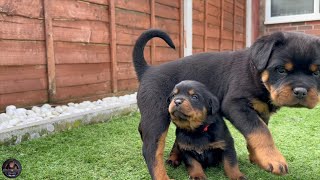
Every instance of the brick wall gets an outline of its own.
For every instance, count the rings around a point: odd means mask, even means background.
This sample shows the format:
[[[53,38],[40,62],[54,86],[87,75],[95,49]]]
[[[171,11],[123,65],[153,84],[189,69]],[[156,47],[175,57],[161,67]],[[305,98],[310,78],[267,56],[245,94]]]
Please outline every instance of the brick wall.
[[[270,34],[274,32],[281,31],[286,31],[303,32],[303,33],[315,35],[320,36],[320,21],[312,21],[302,22],[286,23],[274,24],[270,24],[268,25],[264,24],[265,18],[265,0],[260,0],[260,5],[259,9],[260,13],[259,22],[259,36]]]

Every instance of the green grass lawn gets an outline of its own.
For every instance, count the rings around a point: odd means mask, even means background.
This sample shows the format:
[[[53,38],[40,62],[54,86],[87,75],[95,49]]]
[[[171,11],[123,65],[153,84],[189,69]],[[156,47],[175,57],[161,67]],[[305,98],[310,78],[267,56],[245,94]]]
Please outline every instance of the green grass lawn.
[[[134,180],[141,179],[150,179],[144,160],[141,153],[141,142],[137,127],[141,116],[136,112],[127,116],[117,117],[106,123],[87,126],[23,143],[13,146],[0,146],[0,161],[3,162],[8,158],[15,158],[19,160],[23,167],[22,174],[16,179],[111,179],[119,180],[130,179]],[[302,109],[292,109],[284,108],[271,118],[269,125],[276,143],[281,152],[284,154],[289,164],[289,174],[283,177],[279,177],[266,172],[254,165],[250,164],[244,138],[228,123],[236,143],[236,147],[241,171],[250,179],[256,180],[259,179],[300,179],[305,180],[316,179],[320,179],[320,107],[312,110]],[[184,165],[175,169],[167,166],[169,176],[177,180],[183,179],[187,179],[188,175]],[[223,167],[206,169],[206,173],[209,179],[226,179],[223,173]],[[172,124],[168,135],[165,153],[165,157],[167,157],[174,140],[174,127]],[[5,177],[1,174],[0,179]]]

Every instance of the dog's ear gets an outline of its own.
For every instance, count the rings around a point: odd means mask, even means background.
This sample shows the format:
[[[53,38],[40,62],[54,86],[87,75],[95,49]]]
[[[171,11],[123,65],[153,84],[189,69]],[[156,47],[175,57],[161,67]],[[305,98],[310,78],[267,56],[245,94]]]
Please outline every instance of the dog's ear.
[[[218,112],[220,108],[220,104],[219,101],[215,96],[211,95],[209,101],[209,108],[211,108],[207,111],[210,111],[212,115]]]
[[[276,47],[285,43],[285,38],[283,33],[281,32],[277,32],[270,35],[267,35],[260,38],[250,47],[250,58],[254,65],[260,73],[261,72],[267,67],[268,62],[275,47]]]

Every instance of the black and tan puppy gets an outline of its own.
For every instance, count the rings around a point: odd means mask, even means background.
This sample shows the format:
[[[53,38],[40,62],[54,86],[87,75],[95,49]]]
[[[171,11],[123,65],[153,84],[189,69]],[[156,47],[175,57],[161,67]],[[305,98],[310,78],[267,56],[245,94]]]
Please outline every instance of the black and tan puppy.
[[[256,163],[262,168],[275,174],[286,174],[288,170],[287,162],[276,146],[267,125],[270,115],[282,106],[314,108],[318,102],[318,93],[320,89],[320,75],[319,71],[320,61],[320,45],[319,38],[301,33],[279,32],[260,38],[248,49],[233,52],[205,53],[197,54],[157,66],[148,66],[143,55],[143,51],[146,44],[152,37],[159,37],[166,41],[170,48],[174,46],[169,36],[162,31],[154,29],[144,32],[138,39],[133,50],[133,61],[140,84],[138,92],[137,102],[141,113],[141,120],[139,129],[143,142],[143,154],[150,173],[153,179],[169,179],[164,166],[163,155],[165,139],[170,121],[170,116],[167,110],[168,103],[166,99],[177,82],[185,80],[196,80],[206,85],[210,91],[217,96],[221,104],[222,114],[245,136],[251,162]]]
[[[222,162],[223,162],[225,173],[229,179],[246,179],[239,169],[233,139],[226,125],[218,111],[219,111],[219,100],[212,94],[208,90],[202,83],[195,81],[190,81],[186,80],[177,84],[170,95],[170,102],[168,110],[170,114],[171,120],[176,126],[176,139],[174,147],[179,151],[179,156],[186,165],[190,179],[195,179],[200,180],[207,179],[203,169],[211,166],[215,166]],[[178,154],[172,154],[167,162],[175,167],[176,157],[170,158]]]

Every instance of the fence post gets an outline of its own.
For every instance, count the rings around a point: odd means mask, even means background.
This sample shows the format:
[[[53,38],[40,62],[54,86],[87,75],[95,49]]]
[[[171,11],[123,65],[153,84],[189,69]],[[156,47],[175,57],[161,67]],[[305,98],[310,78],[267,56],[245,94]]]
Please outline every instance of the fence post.
[[[233,52],[235,49],[235,45],[236,41],[235,37],[236,39],[236,0],[234,0],[233,9],[234,14],[233,19]]]
[[[155,0],[151,0],[150,3],[150,10],[151,8],[150,15],[150,22],[151,22],[150,24],[151,28],[155,28]],[[155,41],[153,38],[151,41],[151,64],[154,64],[156,59],[155,58]]]
[[[53,36],[52,19],[50,9],[51,4],[51,0],[45,0],[43,1],[44,9],[44,14],[45,30],[46,50],[47,66],[48,86],[48,90],[49,102],[54,102],[56,93],[56,83],[55,66],[54,47],[53,40]]]
[[[185,39],[184,32],[184,0],[180,0],[180,57],[184,57],[184,43]]]
[[[207,50],[207,30],[208,22],[207,18],[208,14],[208,0],[205,0],[204,9],[204,42],[203,40],[204,44],[204,52],[208,51]]]
[[[224,0],[220,0],[221,9],[220,12],[220,32],[219,47],[219,51],[222,51],[222,38],[223,30],[223,26],[224,22],[223,24],[224,18],[223,20],[224,16]]]
[[[116,51],[116,41],[115,16],[115,2],[114,0],[110,0],[109,3],[109,15],[110,17],[109,26],[110,24],[109,29],[111,38],[110,39],[110,50],[111,68],[111,76],[112,92],[114,93],[118,92],[117,74],[118,66],[117,68]]]

